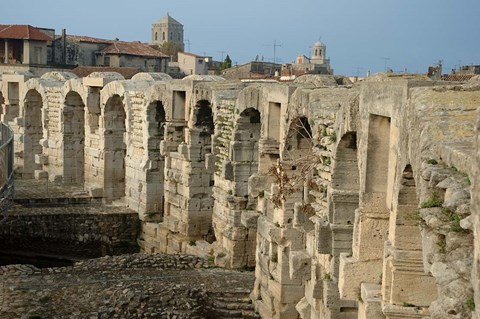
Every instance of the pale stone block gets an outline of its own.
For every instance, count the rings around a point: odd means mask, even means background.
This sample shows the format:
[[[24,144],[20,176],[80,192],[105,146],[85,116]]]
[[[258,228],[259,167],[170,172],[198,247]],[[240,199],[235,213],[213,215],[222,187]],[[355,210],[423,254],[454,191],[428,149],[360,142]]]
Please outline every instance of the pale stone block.
[[[360,283],[379,283],[381,280],[382,269],[383,263],[382,259],[365,261],[359,261],[347,255],[349,254],[340,254],[339,279],[338,285],[341,299],[356,300],[360,292]]]
[[[365,283],[361,285],[361,299],[358,304],[358,319],[385,319],[382,310],[382,295],[380,289],[380,285]]]
[[[48,164],[48,156],[46,155],[39,154],[35,154],[35,164],[41,165],[45,165]]]
[[[48,172],[43,170],[35,170],[34,174],[35,178],[35,179],[40,180],[49,178],[48,177]]]

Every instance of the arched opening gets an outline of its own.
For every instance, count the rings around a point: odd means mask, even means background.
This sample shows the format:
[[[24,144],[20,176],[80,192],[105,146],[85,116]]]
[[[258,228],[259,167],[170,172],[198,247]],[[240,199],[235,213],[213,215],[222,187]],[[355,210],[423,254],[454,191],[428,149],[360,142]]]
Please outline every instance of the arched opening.
[[[63,168],[64,166],[63,180],[65,183],[76,184],[83,184],[84,180],[85,154],[84,156],[85,136],[85,113],[84,108],[85,106],[79,94],[75,92],[69,92],[66,97],[63,112],[63,130],[64,134],[63,153]]]
[[[389,237],[385,247],[385,257],[383,265],[382,292],[384,303],[400,306],[407,304],[412,304],[422,307],[427,307],[437,298],[436,294],[437,290],[434,278],[430,275],[425,273],[422,255],[422,237],[420,229],[418,225],[418,217],[416,216],[418,209],[418,201],[416,191],[416,185],[412,167],[409,163],[403,171],[399,187],[399,191],[396,205],[390,216],[389,225]]]
[[[359,174],[357,156],[357,139],[356,132],[348,132],[342,136],[336,149],[335,160],[332,173],[332,197],[333,209],[331,223],[346,225],[353,225],[354,219],[354,211],[359,205]],[[336,196],[337,193],[348,194],[348,196]]]
[[[284,160],[289,159],[297,159],[305,156],[311,152],[312,148],[312,133],[310,125],[307,118],[302,116],[296,118],[291,122],[288,133],[286,138],[285,151],[283,158]]]
[[[236,176],[232,176],[232,180],[235,182],[235,196],[248,196],[248,181],[249,177],[258,172],[258,163],[259,159],[258,144],[260,137],[261,125],[260,118],[260,112],[257,110],[252,108],[248,108],[240,114],[237,123],[236,128],[233,133],[234,139],[231,152],[232,156],[231,160],[236,169],[232,170],[240,172]]]
[[[119,199],[125,196],[125,166],[126,144],[125,138],[126,128],[126,115],[122,98],[118,95],[113,95],[106,103],[104,113],[105,143],[105,153],[104,178],[105,198],[108,200],[114,200]]]
[[[329,227],[331,231],[331,247],[327,244],[321,246],[328,247],[320,253],[330,253],[337,261],[341,253],[351,253],[353,240],[353,226],[355,219],[355,211],[359,206],[359,173],[357,155],[357,137],[356,132],[348,132],[342,136],[338,143],[335,154],[335,159],[332,169],[331,186],[328,193],[329,221]],[[335,268],[333,276],[338,279],[338,267]],[[338,265],[338,261],[334,264]]]
[[[35,155],[41,155],[43,151],[40,141],[43,137],[42,120],[42,109],[43,105],[42,96],[35,90],[29,90],[26,95],[24,105],[25,123],[24,121],[25,129],[24,134],[23,169],[22,178],[34,178],[35,169],[36,170],[42,169],[41,164],[35,164]]]
[[[418,202],[415,182],[411,165],[409,163],[405,168],[402,175],[402,179],[397,202],[395,217],[390,219],[389,241],[391,241],[392,245],[399,249],[416,250],[422,250],[421,234],[418,225],[418,220],[416,214],[418,207]]]
[[[151,163],[151,169],[147,169],[147,175],[146,180],[148,180],[146,194],[147,194],[146,209],[146,213],[160,213],[163,217],[164,209],[164,189],[163,185],[164,179],[164,157],[160,153],[160,143],[164,138],[165,130],[166,116],[163,104],[161,101],[153,101],[147,108],[147,118],[148,132],[147,149],[148,159]]]
[[[197,102],[193,111],[194,121],[194,127],[201,130],[200,136],[210,136],[213,132],[214,128],[212,111],[211,106],[209,101],[205,100],[201,100]]]

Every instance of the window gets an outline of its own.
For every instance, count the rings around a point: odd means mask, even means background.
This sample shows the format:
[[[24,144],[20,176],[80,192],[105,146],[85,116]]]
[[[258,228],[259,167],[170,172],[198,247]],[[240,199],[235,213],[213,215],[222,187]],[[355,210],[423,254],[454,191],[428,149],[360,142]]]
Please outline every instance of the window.
[[[104,59],[104,66],[110,66],[110,58],[109,56],[105,56]]]
[[[155,41],[159,40],[158,39],[158,34],[159,33],[155,32]]]
[[[199,59],[198,62],[199,64],[203,64],[203,60],[201,59]]]
[[[162,39],[164,42],[165,38],[165,32],[163,32],[162,35]]]
[[[170,35],[169,40],[173,40],[173,32],[170,32]]]

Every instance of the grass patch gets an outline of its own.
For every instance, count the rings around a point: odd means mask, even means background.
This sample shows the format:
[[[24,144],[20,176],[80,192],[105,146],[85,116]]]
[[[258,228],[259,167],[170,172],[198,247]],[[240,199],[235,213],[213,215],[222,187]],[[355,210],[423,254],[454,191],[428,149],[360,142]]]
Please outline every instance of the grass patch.
[[[330,274],[329,273],[325,273],[324,276],[324,278],[322,279],[329,281],[331,281],[332,280]]]
[[[466,300],[465,304],[467,308],[468,309],[473,312],[474,310],[475,312],[475,302],[473,296]]]
[[[442,212],[447,216],[451,223],[451,230],[454,232],[465,232],[467,231],[460,226],[461,217],[457,214],[451,211],[450,209],[446,208],[442,208]]]
[[[437,193],[434,193],[430,199],[426,201],[421,204],[421,208],[425,208],[440,207],[443,205],[443,200],[441,199],[440,198]]]
[[[434,159],[430,159],[426,162],[429,164],[433,165],[437,165],[439,163]]]
[[[442,237],[437,243],[438,248],[439,246],[439,252],[443,254],[447,253],[446,252],[446,245],[447,247],[446,239],[443,235]]]

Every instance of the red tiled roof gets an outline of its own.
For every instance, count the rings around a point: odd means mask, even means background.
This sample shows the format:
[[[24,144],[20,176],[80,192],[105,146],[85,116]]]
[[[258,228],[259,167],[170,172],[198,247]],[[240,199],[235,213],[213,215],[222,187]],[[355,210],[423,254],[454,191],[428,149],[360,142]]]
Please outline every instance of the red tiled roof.
[[[114,40],[103,39],[86,36],[71,35],[67,35],[67,40],[69,40],[75,42],[81,42],[98,43],[102,43],[109,44],[114,43]],[[56,38],[57,39],[61,39],[62,37],[61,35],[57,35]]]
[[[43,32],[36,28],[29,25],[0,25],[0,38],[7,39],[24,39],[42,41],[52,41],[52,38]]]
[[[142,72],[141,70],[136,68],[130,67],[93,67],[81,66],[73,69],[71,72],[75,74],[79,77],[85,77],[89,75],[94,72],[116,72],[122,75],[125,79],[129,79],[133,77],[135,74]]]
[[[102,50],[100,52],[107,54],[119,54],[139,56],[152,57],[169,57],[158,50],[153,48],[149,45],[144,43],[136,42],[131,42],[115,41],[110,45]]]
[[[447,81],[458,81],[460,82],[467,81],[474,77],[477,74],[448,74],[442,76],[442,80]]]

